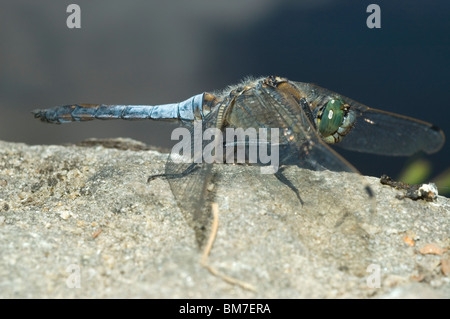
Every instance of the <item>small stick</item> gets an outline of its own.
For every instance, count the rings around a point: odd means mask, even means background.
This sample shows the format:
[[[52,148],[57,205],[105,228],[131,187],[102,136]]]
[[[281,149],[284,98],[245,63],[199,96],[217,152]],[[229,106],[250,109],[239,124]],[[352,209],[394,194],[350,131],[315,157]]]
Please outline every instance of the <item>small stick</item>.
[[[101,228],[99,229],[92,234],[92,238],[94,239],[99,236],[102,232],[102,229]]]
[[[256,292],[256,290],[252,285],[239,280],[221,273],[217,270],[211,266],[207,264],[207,260],[210,253],[212,249],[213,244],[217,235],[218,225],[218,203],[212,203],[212,208],[213,218],[210,235],[207,243],[203,251],[202,257],[200,263],[204,267],[213,275],[220,278],[226,282],[233,285],[237,285],[244,289],[254,292]]]

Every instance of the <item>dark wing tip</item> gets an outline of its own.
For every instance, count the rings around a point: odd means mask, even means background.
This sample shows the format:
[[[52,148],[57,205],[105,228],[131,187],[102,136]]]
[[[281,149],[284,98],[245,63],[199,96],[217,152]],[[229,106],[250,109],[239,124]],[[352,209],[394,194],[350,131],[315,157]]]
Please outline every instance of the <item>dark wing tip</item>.
[[[430,128],[430,129],[438,132],[441,134],[445,137],[443,132],[439,127],[435,125],[431,125]]]
[[[433,153],[439,151],[443,146],[445,142],[445,135],[443,131],[439,127],[435,125],[432,125],[428,128],[431,130],[435,132],[436,134],[436,143],[432,145],[434,146],[432,150],[431,148],[428,153]]]

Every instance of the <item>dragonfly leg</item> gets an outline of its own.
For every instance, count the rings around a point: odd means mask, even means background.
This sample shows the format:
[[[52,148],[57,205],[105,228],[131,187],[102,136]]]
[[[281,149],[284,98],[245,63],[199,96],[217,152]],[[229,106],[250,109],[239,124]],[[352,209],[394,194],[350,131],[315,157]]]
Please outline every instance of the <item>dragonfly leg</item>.
[[[302,206],[304,205],[304,203],[302,199],[298,190],[292,183],[283,173],[285,167],[280,167],[276,173],[274,174],[277,179],[284,184],[290,188],[296,195],[299,201]]]
[[[147,180],[147,184],[148,183],[156,178],[162,177],[163,178],[168,179],[172,179],[181,178],[192,173],[198,169],[200,167],[196,164],[198,163],[191,163],[183,172],[179,173],[170,174],[166,173],[162,174],[150,175]]]

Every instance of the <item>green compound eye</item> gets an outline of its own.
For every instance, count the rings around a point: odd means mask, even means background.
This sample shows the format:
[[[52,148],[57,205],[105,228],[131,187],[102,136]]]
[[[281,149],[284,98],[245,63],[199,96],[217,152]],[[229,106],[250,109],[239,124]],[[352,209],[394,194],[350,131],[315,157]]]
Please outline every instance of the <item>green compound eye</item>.
[[[320,133],[324,138],[331,135],[338,131],[343,122],[345,114],[344,109],[344,101],[339,99],[332,99],[327,103],[322,112],[318,128]]]

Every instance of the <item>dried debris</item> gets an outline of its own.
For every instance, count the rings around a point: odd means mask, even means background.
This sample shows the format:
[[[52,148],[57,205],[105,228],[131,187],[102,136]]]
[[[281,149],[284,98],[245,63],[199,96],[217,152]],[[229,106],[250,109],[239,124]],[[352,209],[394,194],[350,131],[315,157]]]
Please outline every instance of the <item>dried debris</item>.
[[[412,185],[394,180],[390,177],[386,175],[382,175],[380,179],[380,184],[387,185],[399,190],[406,190],[406,193],[403,195],[397,195],[397,198],[400,199],[409,198],[413,200],[418,200],[420,199],[428,201],[432,201],[437,198],[438,192],[436,185],[434,183],[424,184],[418,184]]]

